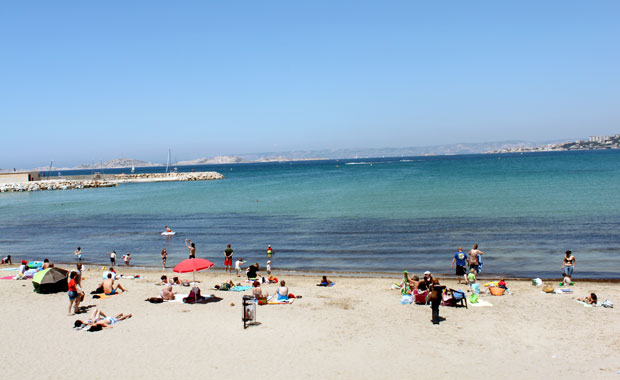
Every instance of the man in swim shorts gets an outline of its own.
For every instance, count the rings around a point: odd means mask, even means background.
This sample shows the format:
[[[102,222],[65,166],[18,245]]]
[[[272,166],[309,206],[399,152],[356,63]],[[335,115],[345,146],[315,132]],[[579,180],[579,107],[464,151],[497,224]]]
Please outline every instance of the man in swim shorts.
[[[108,273],[108,278],[104,280],[102,285],[103,287],[104,293],[107,295],[111,295],[116,294],[117,290],[119,289],[124,292],[128,291],[120,284],[121,283],[115,284],[115,283],[111,273]]]
[[[461,282],[461,278],[467,282],[466,275],[466,266],[468,258],[466,254],[462,249],[462,247],[458,247],[457,251],[454,256],[452,261],[451,268],[455,268],[454,267],[456,263],[456,274],[459,285]]]
[[[232,272],[232,259],[234,252],[235,251],[231,248],[231,244],[228,244],[226,249],[225,250],[225,264],[224,262],[225,268],[225,272],[233,273]]]
[[[110,265],[115,266],[116,264],[116,253],[115,251],[111,251],[113,252],[109,253],[110,259]]]
[[[480,267],[480,258],[479,256],[484,254],[484,252],[480,251],[478,248],[478,244],[474,244],[472,250],[470,250],[468,260],[470,269],[474,269],[476,273],[476,274],[480,272],[479,265]]]

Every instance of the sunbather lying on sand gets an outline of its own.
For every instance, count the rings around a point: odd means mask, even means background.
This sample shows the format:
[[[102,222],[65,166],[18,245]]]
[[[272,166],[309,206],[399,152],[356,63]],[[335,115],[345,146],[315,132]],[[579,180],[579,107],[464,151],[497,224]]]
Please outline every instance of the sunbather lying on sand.
[[[591,293],[590,295],[586,297],[582,297],[577,299],[579,301],[585,302],[585,303],[594,305],[597,304],[597,296],[595,293]]]
[[[128,318],[132,318],[132,314],[128,314],[126,315],[122,313],[119,314],[115,317],[109,317],[100,310],[98,309],[94,309],[90,319],[86,323],[80,320],[76,320],[74,323],[74,328],[79,330],[84,329],[88,331],[98,331],[104,328],[110,328],[118,322]]]
[[[214,285],[214,288],[220,290],[225,291],[229,290],[236,285],[235,284],[231,279],[230,281],[219,284]]]

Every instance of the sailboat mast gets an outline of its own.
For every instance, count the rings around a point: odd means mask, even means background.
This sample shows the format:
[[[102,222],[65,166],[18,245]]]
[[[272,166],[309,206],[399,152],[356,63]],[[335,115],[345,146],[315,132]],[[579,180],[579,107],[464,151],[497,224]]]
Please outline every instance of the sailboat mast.
[[[168,172],[170,161],[171,152],[170,149],[169,149],[167,161],[166,168],[166,173],[168,173]]]

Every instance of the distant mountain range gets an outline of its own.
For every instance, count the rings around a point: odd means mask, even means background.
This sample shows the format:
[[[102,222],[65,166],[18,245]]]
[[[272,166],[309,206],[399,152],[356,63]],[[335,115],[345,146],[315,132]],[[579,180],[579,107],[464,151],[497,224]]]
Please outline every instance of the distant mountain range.
[[[394,148],[389,147],[381,148],[337,149],[311,150],[303,150],[283,152],[268,152],[200,158],[176,162],[173,166],[188,165],[217,164],[225,164],[259,162],[274,162],[332,159],[387,157],[442,155],[475,154],[493,151],[509,150],[516,147],[534,147],[544,144],[560,143],[568,141],[567,139],[542,142],[533,142],[513,140],[509,141],[477,143],[446,144],[442,145]],[[165,166],[165,164],[148,162],[134,159],[119,158],[110,160],[102,163],[84,164],[71,168],[60,168],[52,167],[51,171],[79,169],[95,169],[118,168]],[[30,170],[39,171],[47,171],[50,167],[41,167]],[[0,172],[12,171],[8,169],[0,169]]]

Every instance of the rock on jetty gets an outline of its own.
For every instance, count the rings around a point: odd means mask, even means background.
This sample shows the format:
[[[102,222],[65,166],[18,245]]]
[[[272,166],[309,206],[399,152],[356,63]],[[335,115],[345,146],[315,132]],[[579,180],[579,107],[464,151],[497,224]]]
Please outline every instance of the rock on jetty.
[[[0,184],[0,192],[14,192],[31,191],[54,190],[82,189],[85,188],[113,187],[119,185],[116,183],[111,181],[99,180],[87,180],[83,181],[71,180],[44,180],[42,181],[16,183],[12,183]]]
[[[216,172],[196,172],[182,173],[175,172],[171,173],[158,173],[124,174],[116,175],[111,179],[93,179],[83,180],[59,179],[17,183],[12,183],[0,184],[0,192],[13,192],[30,191],[53,190],[62,190],[107,187],[114,187],[121,183],[135,183],[154,182],[177,181],[197,181],[223,179],[223,175]]]
[[[217,172],[173,172],[169,173],[151,173],[129,174],[121,174],[113,176],[118,183],[131,182],[149,182],[172,181],[198,181],[209,180],[224,179],[223,175]]]

